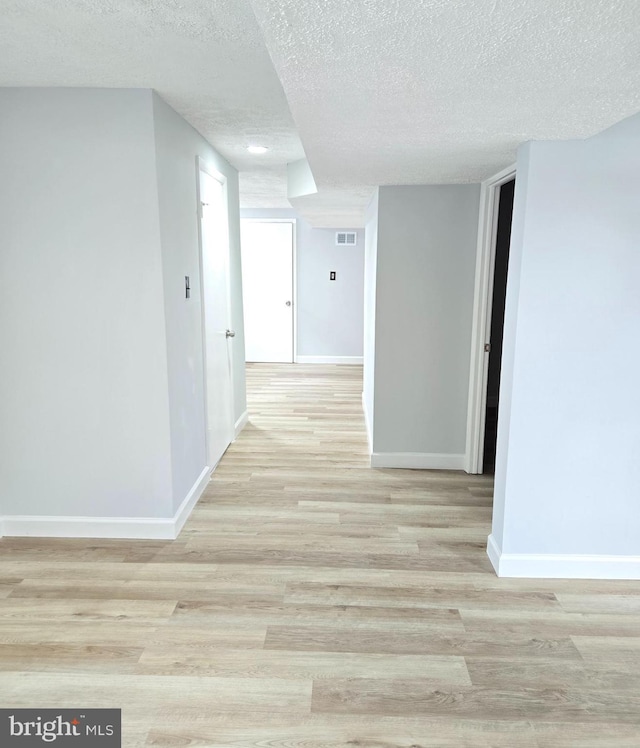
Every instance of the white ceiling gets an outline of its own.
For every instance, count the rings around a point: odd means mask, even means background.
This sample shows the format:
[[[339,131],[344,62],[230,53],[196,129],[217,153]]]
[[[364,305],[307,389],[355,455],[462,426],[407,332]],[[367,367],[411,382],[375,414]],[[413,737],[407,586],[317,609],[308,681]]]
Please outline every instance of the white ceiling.
[[[251,0],[319,188],[337,188],[363,209],[355,194],[364,185],[475,182],[487,178],[515,160],[515,147],[529,139],[584,138],[640,109],[640,3],[636,0],[364,0]]]
[[[274,70],[248,0],[0,0],[0,86],[89,86],[153,88],[240,170],[243,199],[256,206],[291,207],[286,198],[286,163],[305,156],[278,77]],[[271,150],[260,158],[246,153],[246,144],[267,142]]]
[[[338,227],[361,226],[363,209],[375,184],[474,182],[485,178],[514,160],[517,145],[527,140],[586,137],[640,109],[640,2],[631,0],[256,0],[3,0],[0,27],[0,85],[40,85],[153,87],[241,171],[242,203],[248,207],[286,207],[286,163],[308,155],[320,194],[297,199],[294,205],[316,225]],[[246,144],[259,141],[271,147],[269,153],[261,157],[247,155]]]

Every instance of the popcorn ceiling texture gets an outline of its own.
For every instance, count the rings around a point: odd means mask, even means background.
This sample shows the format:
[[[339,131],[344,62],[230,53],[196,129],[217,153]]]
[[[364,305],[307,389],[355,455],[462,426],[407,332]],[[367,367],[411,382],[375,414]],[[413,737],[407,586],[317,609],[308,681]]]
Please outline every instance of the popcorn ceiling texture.
[[[250,171],[240,171],[239,176],[239,182],[242,208],[268,208],[291,209],[291,204],[287,197],[287,166],[267,165],[260,168],[254,168]]]
[[[2,0],[0,27],[0,86],[72,86],[153,88],[215,146],[236,168],[247,171],[242,178],[243,189],[254,198],[286,205],[286,162],[303,158],[304,152],[291,117],[284,93],[270,60],[248,0],[27,0]],[[267,141],[272,150],[260,158],[257,172],[253,173],[257,159],[246,152],[246,144]],[[265,165],[275,167],[275,176],[265,182],[263,173]]]
[[[349,186],[477,182],[515,161],[515,148],[526,140],[579,138],[589,136],[640,109],[640,3],[633,0],[363,0],[251,0],[320,190],[340,186],[342,194],[349,194]]]
[[[299,199],[295,206],[316,226],[347,227],[362,225],[362,211],[375,185],[476,182],[514,161],[516,145],[528,140],[587,137],[640,109],[640,2],[632,0],[32,0],[3,0],[0,28],[0,85],[152,87],[241,171],[242,204],[246,207],[283,207],[286,203],[285,163],[308,156],[320,194]],[[262,141],[272,149],[258,160],[245,152],[246,143]]]

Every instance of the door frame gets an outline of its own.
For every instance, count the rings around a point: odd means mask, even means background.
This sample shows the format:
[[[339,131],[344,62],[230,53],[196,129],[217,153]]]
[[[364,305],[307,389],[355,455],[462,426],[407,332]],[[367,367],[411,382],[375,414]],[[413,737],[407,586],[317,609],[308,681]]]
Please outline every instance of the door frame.
[[[248,218],[241,217],[241,226],[243,222],[252,223],[288,223],[292,224],[292,299],[293,313],[292,336],[292,363],[298,363],[297,352],[298,345],[297,340],[298,321],[297,302],[297,218],[258,218],[254,217]]]
[[[487,392],[488,354],[484,346],[490,343],[490,329],[492,310],[500,187],[516,176],[516,164],[514,163],[481,183],[473,313],[467,420],[465,467],[466,472],[472,474],[482,473]]]
[[[201,303],[200,307],[202,338],[203,383],[204,419],[206,460],[209,471],[213,472],[217,465],[208,465],[210,459],[208,381],[207,340],[204,277],[204,267],[202,225],[203,215],[201,196],[200,172],[204,172],[221,184],[222,188],[223,201],[227,218],[225,228],[225,241],[227,249],[227,319],[231,329],[234,329],[232,311],[230,273],[231,275],[231,256],[227,177],[209,164],[200,156],[196,156],[196,204],[198,243],[199,288]],[[234,363],[233,356],[229,351],[230,397],[230,443],[234,441],[235,433],[234,423],[235,419],[234,404],[235,400],[234,377]]]

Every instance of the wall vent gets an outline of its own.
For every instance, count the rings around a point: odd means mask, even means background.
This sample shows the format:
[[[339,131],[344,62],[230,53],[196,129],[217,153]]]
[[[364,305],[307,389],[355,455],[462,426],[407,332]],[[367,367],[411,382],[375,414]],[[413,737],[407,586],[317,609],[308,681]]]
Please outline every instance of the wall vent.
[[[336,245],[345,246],[356,246],[356,232],[336,232]]]

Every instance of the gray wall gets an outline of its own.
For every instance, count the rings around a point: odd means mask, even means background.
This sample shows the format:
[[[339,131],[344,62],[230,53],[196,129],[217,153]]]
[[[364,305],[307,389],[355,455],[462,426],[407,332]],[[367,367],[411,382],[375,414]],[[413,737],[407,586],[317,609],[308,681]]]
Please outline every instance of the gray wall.
[[[244,379],[237,173],[190,127],[150,90],[86,89],[0,89],[0,344],[4,360],[0,370],[0,514],[42,516],[171,518],[205,467],[203,377],[196,196],[196,154],[227,176],[232,264],[233,323],[237,332],[234,367],[235,417],[246,410]],[[191,275],[193,296],[188,303],[184,298],[184,275]]]
[[[297,346],[297,356],[346,357],[362,357],[363,352],[364,231],[357,230],[357,243],[355,247],[335,246],[335,229],[317,229],[312,227],[293,210],[241,210],[241,218],[296,218]],[[336,281],[329,281],[329,273],[336,270]]]
[[[0,89],[0,344],[2,352],[0,371],[0,491],[2,513],[24,515],[118,516],[165,517],[171,515],[172,491],[163,296],[150,91],[139,90],[43,89]]]
[[[200,278],[196,181],[196,155],[208,166],[227,177],[227,192],[229,203],[231,274],[230,280],[232,325],[238,335],[233,339],[234,421],[238,420],[246,409],[246,399],[239,233],[237,172],[181,117],[158,96],[153,94],[153,108],[164,288],[173,480],[174,511],[187,494],[206,465],[202,335],[202,300],[200,296]],[[190,276],[192,293],[190,300],[185,300],[184,275]]]
[[[367,209],[365,219],[365,261],[364,284],[364,336],[363,345],[364,349],[363,362],[363,404],[369,447],[372,452],[373,437],[375,380],[374,376],[375,370],[376,305],[376,289],[378,230],[378,212],[379,190],[376,189]]]
[[[507,302],[493,532],[494,541],[503,553],[539,556],[573,554],[639,556],[640,514],[637,509],[640,480],[640,354],[637,343],[640,326],[640,254],[637,249],[640,232],[640,115],[584,142],[531,143],[519,149],[517,184]],[[553,562],[548,572],[559,571]],[[599,571],[585,567],[587,575]]]
[[[380,187],[378,201],[376,277],[373,451],[377,453],[413,453],[451,456],[452,463],[461,467],[465,448],[470,345],[479,197],[479,185],[454,185],[450,186]]]

